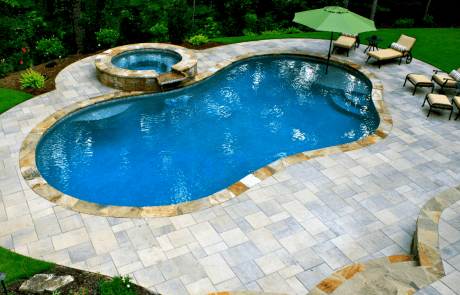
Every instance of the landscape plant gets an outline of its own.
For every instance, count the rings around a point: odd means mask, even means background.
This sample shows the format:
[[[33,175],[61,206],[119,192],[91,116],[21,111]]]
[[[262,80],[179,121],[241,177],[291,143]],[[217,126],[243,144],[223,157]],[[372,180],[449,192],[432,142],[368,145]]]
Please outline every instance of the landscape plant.
[[[99,31],[94,34],[96,34],[96,38],[99,43],[100,46],[104,48],[110,48],[115,47],[116,44],[120,36],[120,35],[116,30],[112,29],[100,29]]]
[[[168,41],[169,39],[168,33],[168,29],[165,25],[161,23],[160,23],[155,24],[151,29],[150,27],[150,32],[152,35],[152,42],[156,42],[163,43]]]
[[[412,19],[401,18],[396,21],[393,26],[396,28],[410,28],[414,27],[414,20]]]
[[[23,73],[20,75],[24,78],[19,80],[22,84],[21,89],[32,88],[40,88],[44,86],[45,81],[45,77],[40,74],[35,72],[30,68],[28,72]]]
[[[53,36],[52,38],[46,39],[44,38],[37,42],[36,45],[36,49],[41,55],[45,60],[49,60],[60,57],[65,55],[66,51],[62,43],[58,38]]]
[[[204,44],[209,42],[209,38],[207,36],[201,35],[197,35],[190,38],[189,43],[193,45],[197,45]]]
[[[133,289],[130,282],[130,277],[128,276],[124,278],[121,276],[116,276],[110,281],[101,280],[99,283],[100,285],[98,294],[101,295],[134,295],[138,293],[133,290]]]

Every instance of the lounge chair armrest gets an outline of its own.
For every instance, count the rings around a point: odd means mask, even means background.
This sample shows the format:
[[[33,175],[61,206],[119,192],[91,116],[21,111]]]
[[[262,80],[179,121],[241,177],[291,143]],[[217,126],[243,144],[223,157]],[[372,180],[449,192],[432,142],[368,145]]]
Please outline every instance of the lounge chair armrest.
[[[433,70],[435,73],[436,74],[439,72],[446,73],[446,72],[439,70]]]

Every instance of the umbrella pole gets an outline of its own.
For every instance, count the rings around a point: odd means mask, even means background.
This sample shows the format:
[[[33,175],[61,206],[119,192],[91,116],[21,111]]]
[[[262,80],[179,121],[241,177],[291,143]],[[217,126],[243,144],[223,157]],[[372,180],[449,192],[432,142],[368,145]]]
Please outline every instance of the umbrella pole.
[[[331,32],[330,46],[329,48],[328,57],[326,71],[326,75],[328,70],[329,61],[331,54],[332,41],[333,37],[333,32]]]

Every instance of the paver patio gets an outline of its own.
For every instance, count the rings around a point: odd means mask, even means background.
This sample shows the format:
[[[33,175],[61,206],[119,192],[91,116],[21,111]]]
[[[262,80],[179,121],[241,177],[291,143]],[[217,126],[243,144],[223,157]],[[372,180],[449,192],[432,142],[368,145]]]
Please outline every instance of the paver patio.
[[[387,138],[375,144],[353,151],[315,158],[290,166],[285,170],[266,179],[239,196],[213,208],[174,217],[133,219],[93,216],[64,209],[35,194],[23,180],[18,164],[19,150],[23,140],[34,126],[56,111],[77,101],[117,91],[104,86],[96,80],[93,56],[71,65],[61,72],[56,80],[57,90],[34,98],[15,107],[0,116],[0,245],[21,254],[73,267],[111,275],[130,275],[136,283],[162,294],[204,294],[219,291],[241,290],[273,292],[292,294],[305,294],[333,272],[347,265],[377,257],[410,253],[411,242],[420,209],[426,201],[443,191],[460,183],[460,121],[448,120],[448,112],[434,110],[427,119],[428,107],[421,107],[427,89],[421,88],[412,97],[413,85],[402,86],[407,73],[418,73],[431,77],[434,67],[414,59],[409,65],[395,61],[379,66],[364,63],[367,58],[361,47],[346,54],[333,54],[338,58],[351,61],[371,71],[383,84],[385,103],[393,119],[393,127]],[[440,243],[446,277],[417,292],[421,294],[459,294],[460,264],[460,207],[457,202],[443,212],[440,223]],[[230,57],[251,52],[271,50],[297,50],[327,55],[328,40],[285,39],[240,43],[197,52],[199,73]]]

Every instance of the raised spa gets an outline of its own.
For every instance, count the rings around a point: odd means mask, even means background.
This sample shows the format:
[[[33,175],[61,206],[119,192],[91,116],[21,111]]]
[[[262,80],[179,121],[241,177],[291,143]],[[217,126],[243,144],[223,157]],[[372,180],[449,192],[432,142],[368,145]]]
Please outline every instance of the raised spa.
[[[97,56],[95,60],[96,73],[99,81],[106,86],[117,89],[129,91],[158,91],[164,88],[165,85],[178,87],[190,80],[194,78],[197,73],[197,55],[192,51],[182,47],[168,44],[152,43],[141,43],[143,44],[126,45],[110,49]]]
[[[200,83],[175,91],[128,98],[98,104],[76,112],[61,120],[42,137],[36,149],[36,161],[39,172],[48,183],[59,191],[76,198],[98,204],[141,207],[175,204],[206,197],[228,187],[256,170],[277,160],[297,153],[355,141],[368,136],[377,129],[380,120],[370,96],[372,84],[363,74],[345,67],[329,67],[328,75],[324,74],[325,65],[304,57],[278,56],[271,57],[257,57],[238,62]]]
[[[171,67],[181,61],[182,57],[178,53],[167,51],[161,50],[147,49],[142,50],[137,50],[124,52],[117,55],[112,58],[112,63],[116,66],[120,68],[131,70],[155,70],[159,74],[171,71]]]

